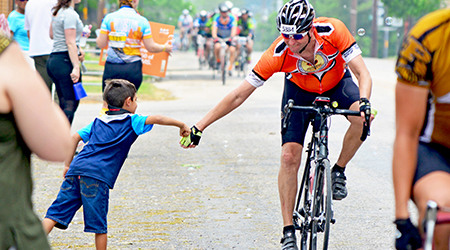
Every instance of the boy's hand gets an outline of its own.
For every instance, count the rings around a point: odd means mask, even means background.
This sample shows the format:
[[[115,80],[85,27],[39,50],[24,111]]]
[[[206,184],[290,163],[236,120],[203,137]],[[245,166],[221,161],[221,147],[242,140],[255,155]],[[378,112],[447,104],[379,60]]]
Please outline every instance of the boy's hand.
[[[65,166],[63,172],[63,176],[65,179],[65,176],[68,171],[70,166],[66,165]]]
[[[197,127],[193,126],[191,129],[190,134],[182,138],[181,137],[180,143],[181,147],[186,148],[194,148],[198,145],[202,135],[202,131],[200,131]]]
[[[185,137],[186,137],[190,134],[191,130],[188,126],[189,125],[184,124],[182,128],[180,128],[180,136]]]

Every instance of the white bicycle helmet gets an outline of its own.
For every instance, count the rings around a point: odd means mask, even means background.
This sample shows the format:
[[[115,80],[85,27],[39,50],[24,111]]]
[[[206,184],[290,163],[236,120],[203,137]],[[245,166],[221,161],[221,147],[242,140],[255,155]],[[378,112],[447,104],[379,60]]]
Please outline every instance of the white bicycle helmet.
[[[315,14],[313,7],[307,0],[292,0],[287,3],[279,10],[276,21],[278,30],[282,33],[287,34],[296,34],[309,29],[312,25]]]
[[[186,16],[189,15],[189,10],[185,9],[182,11],[182,14]]]

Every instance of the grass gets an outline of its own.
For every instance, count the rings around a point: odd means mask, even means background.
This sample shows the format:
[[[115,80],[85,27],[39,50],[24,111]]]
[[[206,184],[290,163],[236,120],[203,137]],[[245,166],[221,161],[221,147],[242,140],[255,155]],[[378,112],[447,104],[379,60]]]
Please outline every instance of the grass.
[[[137,94],[139,100],[158,100],[156,101],[165,100],[172,100],[176,98],[170,93],[172,92],[166,90],[160,89],[154,86],[153,82],[155,77],[144,75],[142,84],[139,89]],[[98,98],[94,98],[100,101],[102,92],[101,85],[94,85],[84,84],[83,86],[88,95],[94,96],[98,96]],[[83,83],[95,83],[100,84],[102,80],[102,76],[97,76],[83,75]],[[96,64],[85,64],[89,71],[103,71],[104,67],[100,65]],[[86,53],[85,60],[90,61],[99,61],[99,56],[91,53]],[[92,102],[93,98],[89,98]]]

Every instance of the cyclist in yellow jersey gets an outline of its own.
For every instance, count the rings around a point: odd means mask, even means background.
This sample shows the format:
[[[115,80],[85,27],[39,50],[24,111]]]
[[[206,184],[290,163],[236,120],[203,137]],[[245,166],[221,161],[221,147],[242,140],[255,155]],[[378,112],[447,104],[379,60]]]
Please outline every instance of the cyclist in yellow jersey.
[[[396,70],[398,77],[396,88],[396,133],[393,158],[393,176],[396,205],[396,219],[395,223],[399,232],[396,242],[396,249],[416,249],[421,247],[421,238],[418,231],[409,218],[408,205],[409,198],[414,201],[419,211],[419,225],[424,217],[427,200],[435,200],[439,206],[450,206],[450,61],[450,9],[442,9],[429,14],[422,18],[412,29],[404,41],[398,56]],[[435,231],[435,249],[449,249],[450,226],[438,225]]]

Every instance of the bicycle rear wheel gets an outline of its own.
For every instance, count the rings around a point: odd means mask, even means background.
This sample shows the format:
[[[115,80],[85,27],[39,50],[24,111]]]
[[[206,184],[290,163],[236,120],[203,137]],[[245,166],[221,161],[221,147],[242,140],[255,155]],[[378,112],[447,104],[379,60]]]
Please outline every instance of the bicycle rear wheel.
[[[330,228],[330,223],[333,215],[332,208],[331,173],[331,169],[330,164],[328,159],[324,159],[317,169],[317,173],[315,175],[312,204],[312,210],[311,210],[313,219],[311,221],[310,249],[321,249],[325,250],[328,249],[328,244]]]
[[[293,216],[293,222],[295,227],[300,233],[300,240],[299,245],[300,249],[305,250],[307,249],[308,243],[309,235],[311,231],[311,219],[312,191],[312,183],[310,178],[311,174],[311,164],[313,161],[311,158],[311,150],[308,150],[307,161],[306,161],[302,179],[299,188],[297,196],[297,200]]]

